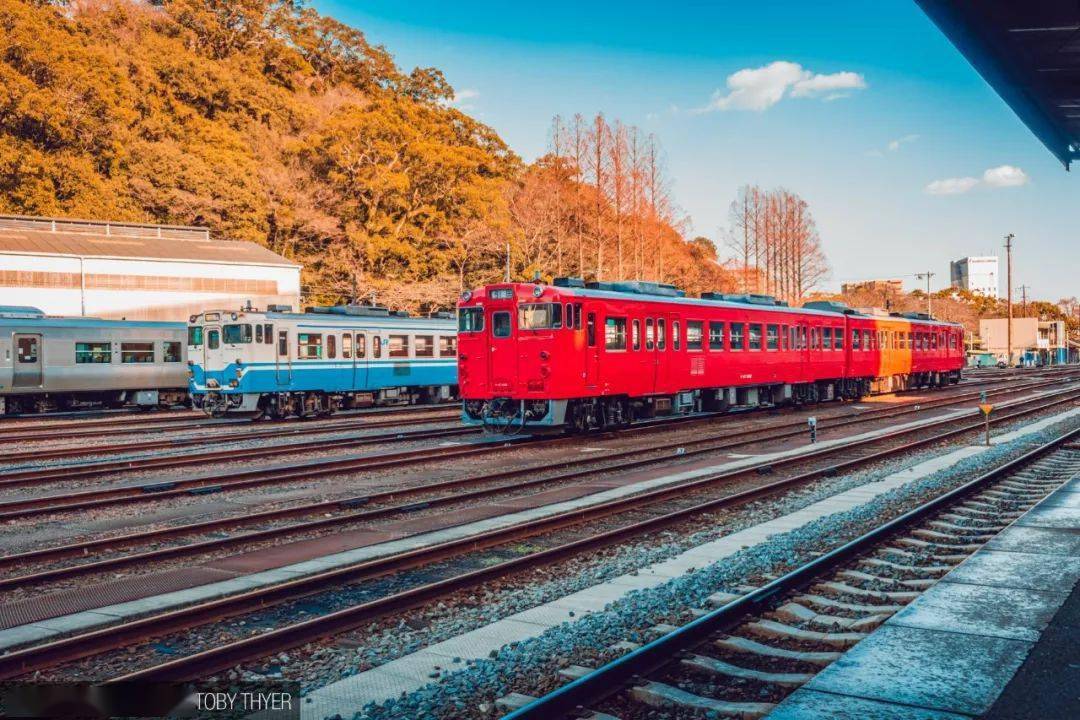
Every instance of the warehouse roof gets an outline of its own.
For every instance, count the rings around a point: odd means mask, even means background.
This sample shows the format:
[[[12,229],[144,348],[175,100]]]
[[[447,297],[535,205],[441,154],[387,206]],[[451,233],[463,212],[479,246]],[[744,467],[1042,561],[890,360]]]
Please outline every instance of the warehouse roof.
[[[92,221],[0,215],[0,253],[182,261],[298,267],[300,266],[253,242],[213,240],[206,228]]]
[[[982,0],[978,2],[957,2],[953,0],[917,0],[918,4],[1035,135],[1068,169],[1071,162],[1080,159],[1080,7],[1075,0],[1041,0],[1037,2],[1019,2],[1015,0]]]

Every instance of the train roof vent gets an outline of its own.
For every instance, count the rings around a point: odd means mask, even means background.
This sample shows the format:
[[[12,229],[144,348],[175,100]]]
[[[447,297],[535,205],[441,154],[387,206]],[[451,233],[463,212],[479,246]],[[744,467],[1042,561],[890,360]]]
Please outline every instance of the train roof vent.
[[[585,283],[583,279],[579,277],[558,277],[554,279],[552,284],[557,287],[574,288],[582,289],[585,288]]]
[[[292,313],[292,306],[284,304],[269,304],[267,307],[267,312]]]
[[[22,319],[45,318],[45,313],[36,307],[28,306],[0,305],[0,317],[12,319]]]
[[[903,313],[900,316],[908,319],[929,321],[934,319],[928,314],[920,312],[909,312]]]
[[[803,309],[833,312],[844,314],[858,314],[857,312],[842,302],[826,300],[810,301],[803,304]]]
[[[585,284],[586,288],[612,292],[670,297],[685,297],[685,292],[669,284],[639,281],[626,281],[598,282],[594,281]]]
[[[767,306],[776,306],[787,307],[788,303],[769,295],[759,294],[748,294],[740,293],[736,294],[711,292],[706,292],[701,294],[702,299],[713,300],[760,305]]]
[[[307,313],[356,316],[381,317],[389,316],[391,313],[387,308],[379,306],[359,305],[343,305],[341,306],[313,306],[307,308]]]

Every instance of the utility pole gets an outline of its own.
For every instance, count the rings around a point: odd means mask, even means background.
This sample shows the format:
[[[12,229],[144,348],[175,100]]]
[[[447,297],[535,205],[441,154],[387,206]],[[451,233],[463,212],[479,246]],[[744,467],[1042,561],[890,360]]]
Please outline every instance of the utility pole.
[[[1012,340],[1013,318],[1012,293],[1012,257],[1011,253],[1014,234],[1010,233],[1005,236],[1005,247],[1007,254],[1007,352],[1008,352],[1006,364],[1011,367],[1012,361],[1012,353],[1013,345]]]
[[[927,315],[932,317],[932,305],[930,285],[931,279],[936,273],[927,270],[925,273],[919,273],[916,277],[920,279],[925,278],[927,286],[926,293],[927,291]]]
[[[509,283],[511,280],[511,245],[509,241],[507,241],[505,247],[505,282]]]
[[[1023,317],[1028,317],[1027,306],[1027,292],[1031,287],[1026,285],[1022,285],[1017,288],[1021,293],[1022,299],[1022,311]]]

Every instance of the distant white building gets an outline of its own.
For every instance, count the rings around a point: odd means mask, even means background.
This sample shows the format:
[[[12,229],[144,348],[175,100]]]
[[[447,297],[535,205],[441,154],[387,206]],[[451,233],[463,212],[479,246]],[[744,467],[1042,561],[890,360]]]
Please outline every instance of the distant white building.
[[[29,217],[0,215],[0,305],[30,305],[50,315],[91,316],[114,319],[186,321],[189,316],[210,308],[238,308],[249,299],[256,308],[278,303],[298,308],[300,288],[300,266],[255,243],[212,239],[205,228]]]
[[[998,282],[999,278],[998,267],[999,259],[995,256],[981,256],[979,257],[966,257],[950,263],[950,274],[951,286],[989,297],[995,298],[999,297]]]

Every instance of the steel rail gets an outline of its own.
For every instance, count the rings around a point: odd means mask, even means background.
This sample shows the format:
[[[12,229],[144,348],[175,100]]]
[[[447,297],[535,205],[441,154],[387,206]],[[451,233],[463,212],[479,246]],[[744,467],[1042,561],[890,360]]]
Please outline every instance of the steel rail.
[[[748,615],[765,611],[777,595],[805,587],[821,575],[836,568],[884,539],[999,478],[1030,463],[1080,435],[1080,428],[1076,428],[941,495],[816,558],[751,592],[684,625],[679,628],[504,716],[500,720],[551,720],[573,714],[620,691],[636,677],[652,674],[669,663],[678,654],[698,645],[710,636],[731,627]]]
[[[685,483],[570,511],[516,525],[363,562],[163,613],[0,655],[0,679],[10,679],[46,667],[127,646],[140,641],[241,614],[359,580],[375,578],[447,558],[574,525],[685,494],[688,489],[703,489],[733,476],[752,473],[760,469],[843,452],[868,443],[923,431],[963,419],[955,417],[858,441],[824,448],[795,458],[767,461]],[[770,494],[787,487],[914,448],[939,442],[949,437],[982,429],[981,421],[857,458],[844,460],[760,487],[713,500],[636,524],[636,532],[677,523],[690,516]],[[1068,391],[1069,398],[1042,397],[1043,405],[998,417],[999,423],[1071,401],[1078,391]],[[202,663],[229,651],[224,646],[200,653],[160,666],[170,673],[185,662]],[[600,547],[627,535],[628,528],[606,533],[604,542],[592,537],[590,547]]]
[[[550,476],[533,477],[509,487],[501,486],[430,499],[422,503],[412,503],[343,515],[168,548],[158,549],[0,579],[0,591],[142,563],[177,557],[319,529],[492,496],[504,492],[575,479],[617,468],[622,471],[691,457],[753,443],[771,441],[804,434],[799,421],[734,434],[718,435],[684,442],[678,456],[664,455],[598,467],[596,458],[587,457],[442,481],[425,485],[382,491],[363,496],[314,503],[230,518],[226,518],[37,550],[0,557],[0,568],[28,562],[87,555],[92,550],[117,548],[142,541],[156,540],[263,521],[349,508],[443,490],[457,489],[522,475],[581,466],[589,468]],[[896,408],[882,408],[822,421],[820,426],[826,429],[889,418],[966,401],[967,395]],[[670,449],[670,443],[605,454],[603,461],[622,461]],[[800,429],[793,432],[775,432],[793,426]],[[764,437],[752,437],[763,433],[771,433]],[[993,393],[1011,393],[1009,389]]]

